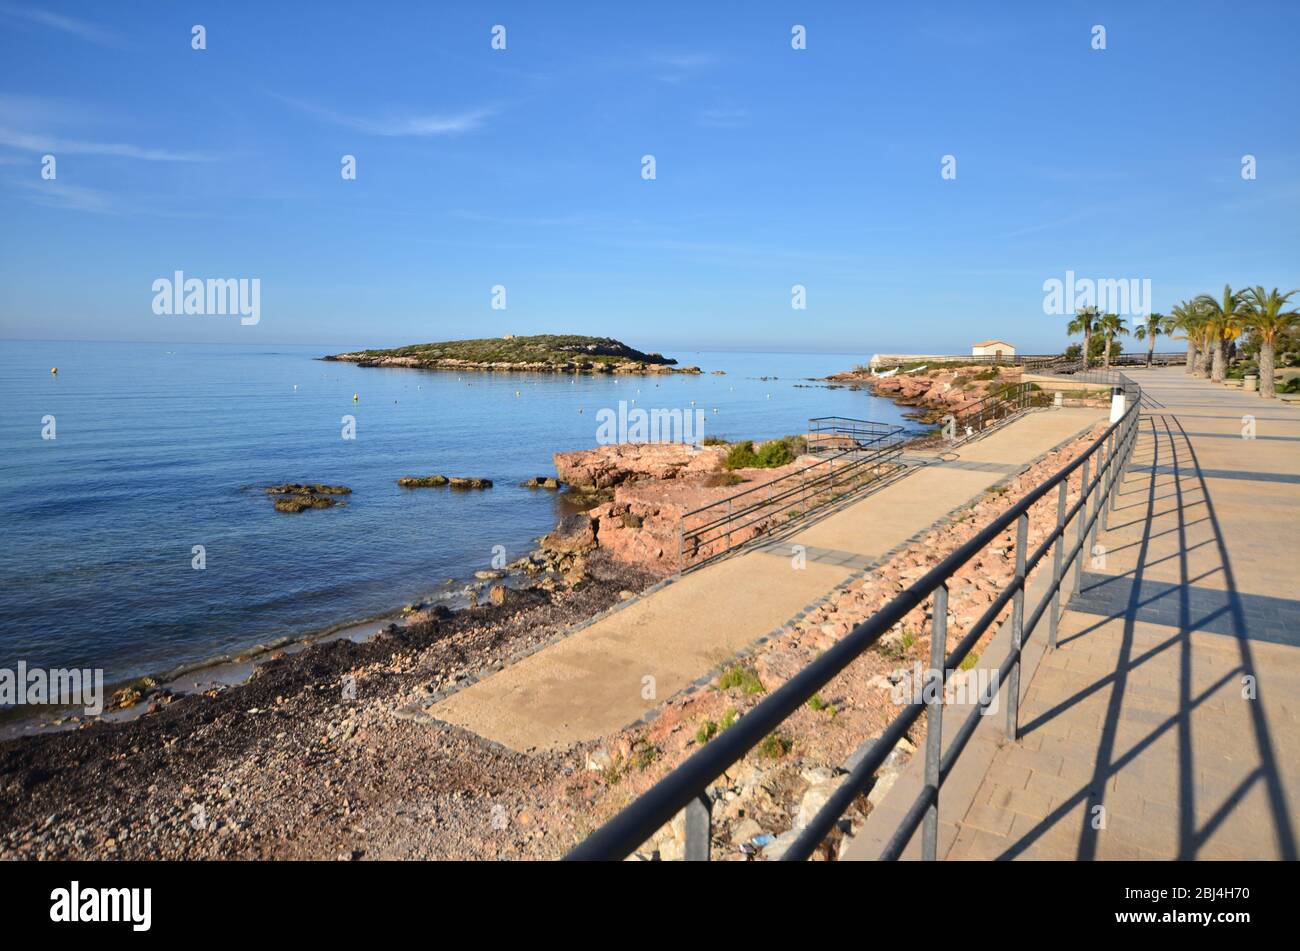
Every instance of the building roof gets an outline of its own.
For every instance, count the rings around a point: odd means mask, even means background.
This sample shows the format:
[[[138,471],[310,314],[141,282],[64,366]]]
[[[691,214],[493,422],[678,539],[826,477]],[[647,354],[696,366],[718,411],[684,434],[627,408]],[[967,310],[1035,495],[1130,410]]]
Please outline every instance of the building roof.
[[[979,342],[972,344],[973,347],[982,347],[997,344],[1002,344],[1006,346],[1014,346],[1006,341],[993,339],[995,340],[990,340]]]

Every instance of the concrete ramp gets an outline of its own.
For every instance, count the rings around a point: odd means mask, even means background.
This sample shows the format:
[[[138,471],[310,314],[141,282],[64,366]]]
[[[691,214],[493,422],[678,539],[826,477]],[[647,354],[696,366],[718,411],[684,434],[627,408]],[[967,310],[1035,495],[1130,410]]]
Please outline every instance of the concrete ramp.
[[[1031,412],[984,437],[775,542],[737,554],[694,571],[428,708],[429,715],[520,751],[556,747],[604,736],[630,724],[765,635],[770,634],[870,564],[978,496],[985,489],[1023,470],[1040,456],[1104,419],[1103,411],[1092,409],[1054,409]],[[790,555],[793,545],[806,547],[806,567],[797,570]],[[653,678],[653,695],[647,698],[646,678]]]

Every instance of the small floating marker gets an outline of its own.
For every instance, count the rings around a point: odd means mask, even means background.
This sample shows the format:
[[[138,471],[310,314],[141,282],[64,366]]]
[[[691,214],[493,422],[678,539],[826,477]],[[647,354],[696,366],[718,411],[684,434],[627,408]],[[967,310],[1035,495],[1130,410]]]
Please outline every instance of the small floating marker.
[[[517,390],[516,389],[515,394],[517,398],[521,396],[521,391]]]
[[[52,375],[57,376],[58,372],[58,368],[57,367],[53,367],[50,371]]]
[[[355,393],[354,394],[352,398],[353,402],[358,402],[359,400],[359,394]]]
[[[579,415],[583,413],[583,409],[579,407],[578,411]]]
[[[296,391],[298,390],[299,386],[298,384],[293,384],[293,390]]]

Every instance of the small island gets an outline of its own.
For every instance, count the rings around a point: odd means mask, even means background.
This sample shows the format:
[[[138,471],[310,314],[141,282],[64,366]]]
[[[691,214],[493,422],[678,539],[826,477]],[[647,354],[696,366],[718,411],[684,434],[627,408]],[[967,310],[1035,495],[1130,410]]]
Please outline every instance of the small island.
[[[700,374],[699,367],[676,367],[676,361],[660,354],[639,351],[613,338],[576,335],[550,335],[516,336],[508,334],[500,338],[484,338],[409,345],[391,349],[376,349],[325,356],[324,360],[351,362],[363,367],[399,367],[467,371],[521,371],[567,373],[624,373],[628,374],[667,373]]]

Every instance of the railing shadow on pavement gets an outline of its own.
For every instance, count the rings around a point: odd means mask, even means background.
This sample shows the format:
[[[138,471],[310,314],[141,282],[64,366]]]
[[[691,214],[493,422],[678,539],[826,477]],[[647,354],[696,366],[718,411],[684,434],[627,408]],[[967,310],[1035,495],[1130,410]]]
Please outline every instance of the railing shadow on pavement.
[[[1119,505],[1117,510],[1139,507],[1135,521],[1114,528],[1142,525],[1134,569],[1119,576],[1106,576],[1106,584],[1127,576],[1131,580],[1124,607],[1060,641],[1062,646],[1086,639],[1111,622],[1123,621],[1119,658],[1114,672],[1079,690],[1024,725],[1025,736],[1039,730],[1055,718],[1104,691],[1109,691],[1092,778],[1019,838],[998,858],[1011,859],[1020,855],[1078,807],[1084,805],[1076,859],[1096,859],[1099,831],[1091,820],[1103,803],[1109,780],[1158,742],[1171,730],[1177,733],[1178,832],[1177,858],[1195,860],[1200,849],[1257,782],[1264,782],[1280,857],[1297,859],[1295,832],[1277,762],[1271,731],[1259,695],[1248,706],[1259,763],[1198,829],[1191,715],[1225,686],[1243,676],[1257,674],[1241,599],[1209,491],[1191,442],[1177,418],[1162,414],[1150,417],[1150,478],[1138,474],[1138,488],[1120,489],[1120,496],[1138,494],[1138,500]],[[1169,650],[1179,650],[1178,710],[1118,754],[1120,711],[1129,688],[1129,675]],[[1141,586],[1146,572],[1167,559],[1150,559],[1150,543],[1170,530],[1179,533],[1178,621],[1175,633],[1135,654],[1136,629],[1143,609],[1167,593],[1164,588],[1144,599]],[[1222,615],[1228,616],[1241,662],[1194,695],[1192,685],[1192,636]],[[1220,567],[1192,577],[1187,556],[1196,547],[1187,544],[1186,529],[1200,523],[1210,523]],[[1214,574],[1222,574],[1224,605],[1211,613],[1193,618],[1190,597],[1192,585]],[[1154,512],[1161,476],[1172,476],[1176,506],[1164,512]],[[1163,532],[1153,532],[1155,518],[1176,514],[1178,526]],[[1189,508],[1204,506],[1208,515],[1191,521],[1186,517]],[[1167,453],[1172,473],[1161,472],[1160,461]],[[1088,593],[1087,586],[1076,588],[1075,597]],[[1194,488],[1183,488],[1183,480],[1194,480]],[[1200,492],[1199,502],[1184,497]]]

